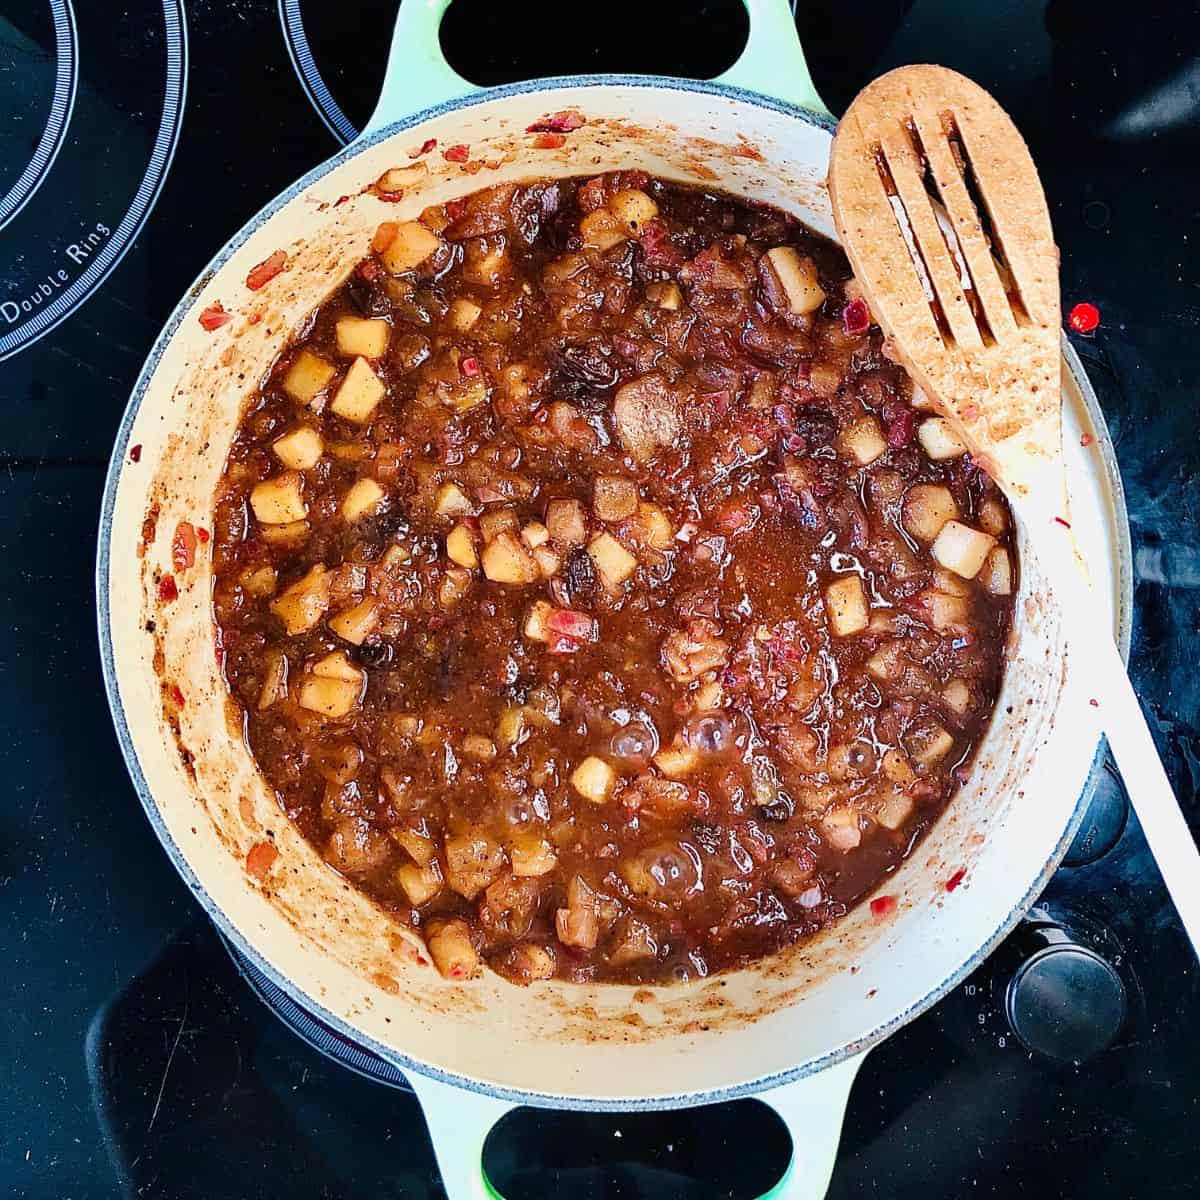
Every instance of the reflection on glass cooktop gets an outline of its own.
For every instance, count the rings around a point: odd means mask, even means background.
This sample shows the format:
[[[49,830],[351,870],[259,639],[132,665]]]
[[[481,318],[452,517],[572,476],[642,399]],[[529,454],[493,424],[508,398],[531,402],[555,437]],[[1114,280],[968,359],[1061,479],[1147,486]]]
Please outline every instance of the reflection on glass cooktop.
[[[0,746],[7,798],[0,827],[0,1130],[0,1193],[28,1197],[434,1197],[442,1194],[415,1098],[368,1060],[332,1043],[295,1011],[277,1017],[237,968],[170,867],[145,822],[116,750],[97,674],[91,588],[95,520],[104,464],[123,404],[158,328],[216,248],[276,192],[349,139],[369,114],[381,74],[396,0],[243,0],[98,6],[62,0],[8,0],[0,19],[0,400],[6,405],[0,478],[0,614],[0,701],[10,734]],[[872,74],[907,61],[944,61],[992,88],[1026,132],[1043,173],[1062,252],[1064,303],[1095,302],[1103,319],[1094,337],[1075,338],[1114,435],[1133,527],[1135,589],[1134,672],[1193,828],[1200,771],[1198,469],[1193,388],[1198,246],[1200,14],[1191,6],[1129,8],[1104,0],[962,6],[943,0],[805,0],[798,19],[819,89],[836,112]],[[1066,864],[1020,931],[967,983],[870,1055],[853,1091],[831,1196],[1191,1197],[1200,1165],[1194,1129],[1200,1081],[1192,1031],[1200,1015],[1195,966],[1115,774],[1106,773]],[[639,1119],[535,1115],[505,1126],[488,1146],[491,1175],[508,1197],[744,1197],[761,1191],[788,1153],[781,1129],[756,1106]],[[450,61],[481,85],[544,73],[610,69],[714,75],[735,59],[746,22],[739,0],[613,2],[594,21],[568,21],[549,0],[455,0],[442,31]]]

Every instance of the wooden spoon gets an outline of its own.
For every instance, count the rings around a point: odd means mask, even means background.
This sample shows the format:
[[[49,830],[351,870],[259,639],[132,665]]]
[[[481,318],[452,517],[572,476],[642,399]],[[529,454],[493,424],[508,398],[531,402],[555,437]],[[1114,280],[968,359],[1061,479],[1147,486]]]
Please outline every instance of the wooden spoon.
[[[838,125],[831,156],[829,188],[840,238],[873,315],[891,342],[891,352],[938,407],[975,459],[1000,486],[1023,524],[1067,618],[1071,668],[1084,673],[1094,714],[1105,731],[1143,829],[1194,948],[1200,953],[1200,856],[1173,793],[1107,623],[1091,589],[1069,525],[1062,440],[1058,258],[1043,190],[1029,151],[1012,121],[988,93],[949,69],[923,65],[894,69],[862,90]],[[960,524],[933,543],[935,557],[988,548]]]

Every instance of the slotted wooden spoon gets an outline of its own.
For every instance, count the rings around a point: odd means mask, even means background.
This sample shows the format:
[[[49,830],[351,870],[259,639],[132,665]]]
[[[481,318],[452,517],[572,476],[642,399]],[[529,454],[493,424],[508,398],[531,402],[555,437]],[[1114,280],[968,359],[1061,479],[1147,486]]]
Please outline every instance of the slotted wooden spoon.
[[[1200,952],[1200,856],[1171,788],[1141,710],[1071,534],[1062,443],[1058,258],[1043,190],[1028,148],[1010,119],[989,94],[953,70],[923,65],[896,69],[864,88],[839,123],[831,155],[829,186],[838,231],[867,303],[900,361],[1003,491],[1023,524],[1067,618],[1070,667],[1083,673],[1097,724],[1104,729],[1146,836],[1194,949]]]

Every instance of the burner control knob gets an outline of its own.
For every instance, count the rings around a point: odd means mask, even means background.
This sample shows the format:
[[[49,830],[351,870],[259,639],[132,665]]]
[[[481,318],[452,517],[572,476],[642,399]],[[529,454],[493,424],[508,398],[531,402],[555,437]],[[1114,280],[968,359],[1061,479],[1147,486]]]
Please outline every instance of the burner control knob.
[[[1061,1062],[1078,1064],[1093,1058],[1114,1043],[1126,1021],[1127,993],[1119,973],[1100,953],[1074,939],[1063,926],[1048,920],[1031,922],[1020,935],[1022,958],[1011,979],[1005,997],[1006,1016],[1013,1031],[1025,1048]]]

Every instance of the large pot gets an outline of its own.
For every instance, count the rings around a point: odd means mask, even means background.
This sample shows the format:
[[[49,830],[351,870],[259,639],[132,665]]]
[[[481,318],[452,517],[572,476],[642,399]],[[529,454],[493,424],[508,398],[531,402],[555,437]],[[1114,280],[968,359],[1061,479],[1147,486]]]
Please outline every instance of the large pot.
[[[146,363],[120,427],[104,494],[97,585],[104,674],[119,739],[148,818],[179,871],[226,937],[283,991],[330,1026],[406,1070],[426,1109],[449,1193],[480,1195],[479,1151],[486,1128],[512,1103],[599,1110],[669,1108],[757,1094],[791,1122],[796,1149],[787,1194],[821,1195],[827,1184],[845,1100],[862,1053],[946,994],[1011,930],[1055,869],[1077,826],[1097,752],[1097,729],[1064,652],[1068,630],[1030,553],[1024,559],[1005,686],[970,780],[916,852],[886,884],[901,899],[896,916],[880,924],[863,904],[827,935],[748,970],[670,988],[541,984],[521,989],[490,973],[468,986],[447,984],[417,959],[400,930],[328,866],[288,822],[255,768],[216,666],[208,553],[178,579],[179,598],[165,601],[157,583],[171,568],[171,539],[179,520],[210,526],[214,490],[244,402],[288,335],[348,271],[381,219],[410,218],[425,206],[504,180],[638,166],[675,179],[706,182],[786,208],[826,235],[834,233],[824,180],[833,125],[812,88],[784,0],[750,0],[751,42],[736,66],[717,82],[617,76],[546,80],[480,91],[456,77],[439,57],[436,27],[448,0],[405,0],[379,108],[363,136],[274,200],[222,249],[175,310]],[[1068,350],[1065,366],[1068,453],[1075,526],[1123,633],[1129,586],[1123,506],[1105,431],[1079,364]],[[428,139],[471,145],[471,159],[494,163],[475,175],[433,153],[426,185],[387,206],[362,189]],[[588,117],[561,149],[534,149],[527,125],[567,106]],[[282,247],[290,268],[257,293],[244,286],[249,269]],[[280,852],[265,879],[247,870],[247,854],[267,840]],[[230,325],[206,333],[197,315],[216,300],[235,316]],[[965,868],[964,883],[951,893],[946,881]]]

